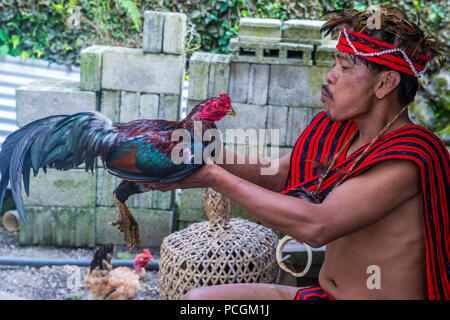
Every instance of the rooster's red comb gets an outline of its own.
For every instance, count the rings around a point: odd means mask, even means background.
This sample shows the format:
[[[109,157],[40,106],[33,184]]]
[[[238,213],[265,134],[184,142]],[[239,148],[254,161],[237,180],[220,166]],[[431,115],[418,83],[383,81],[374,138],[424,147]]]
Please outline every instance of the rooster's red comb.
[[[225,107],[230,108],[231,108],[231,101],[230,97],[226,94],[225,93],[221,93],[220,95],[220,99],[222,100],[225,105]]]

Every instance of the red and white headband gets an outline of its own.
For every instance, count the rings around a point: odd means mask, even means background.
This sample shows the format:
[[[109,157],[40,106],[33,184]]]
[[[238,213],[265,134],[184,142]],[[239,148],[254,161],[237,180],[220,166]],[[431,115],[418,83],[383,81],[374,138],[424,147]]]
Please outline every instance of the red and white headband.
[[[376,39],[374,39],[365,34],[357,32],[352,32],[342,28],[336,48],[341,51],[356,55],[362,58],[390,68],[419,78],[426,70],[426,65],[430,58],[422,54],[418,54],[414,58],[411,52],[397,48],[392,44]]]

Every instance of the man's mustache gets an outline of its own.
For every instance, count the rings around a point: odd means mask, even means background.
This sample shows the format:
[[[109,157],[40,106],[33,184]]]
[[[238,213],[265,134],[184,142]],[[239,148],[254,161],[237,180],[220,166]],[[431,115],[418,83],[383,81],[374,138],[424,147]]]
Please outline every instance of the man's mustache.
[[[322,88],[325,92],[328,97],[332,100],[333,100],[333,96],[329,89],[328,85],[323,85]]]

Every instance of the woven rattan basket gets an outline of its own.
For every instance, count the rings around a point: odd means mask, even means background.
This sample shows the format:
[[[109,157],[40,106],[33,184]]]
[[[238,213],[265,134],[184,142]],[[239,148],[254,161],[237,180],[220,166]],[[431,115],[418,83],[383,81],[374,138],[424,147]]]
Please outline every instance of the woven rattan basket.
[[[160,299],[164,300],[168,299],[172,300],[179,299],[189,290],[197,287],[233,283],[268,283],[273,282],[277,274],[278,267],[275,254],[278,241],[276,234],[270,229],[243,219],[237,218],[230,219],[231,215],[231,201],[211,189],[206,189],[204,195],[204,204],[209,220],[191,225],[187,228],[171,234],[165,238],[161,246],[159,271]]]

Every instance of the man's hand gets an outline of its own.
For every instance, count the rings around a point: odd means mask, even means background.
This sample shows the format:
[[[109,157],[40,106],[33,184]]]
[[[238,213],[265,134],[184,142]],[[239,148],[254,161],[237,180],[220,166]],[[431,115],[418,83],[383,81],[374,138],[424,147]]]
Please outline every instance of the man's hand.
[[[155,190],[162,191],[164,192],[179,189],[202,188],[213,187],[215,179],[214,178],[217,170],[222,170],[215,163],[209,162],[203,166],[198,170],[194,173],[183,179],[179,181],[170,183],[146,183],[145,186],[150,187]]]

